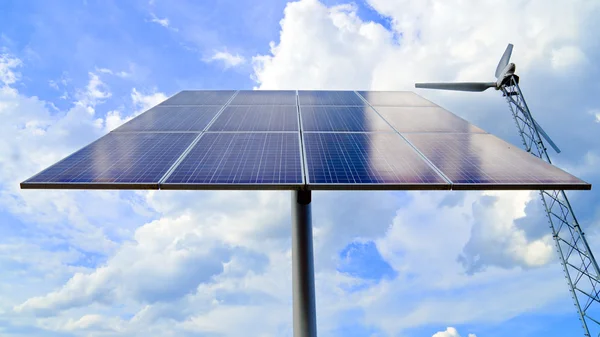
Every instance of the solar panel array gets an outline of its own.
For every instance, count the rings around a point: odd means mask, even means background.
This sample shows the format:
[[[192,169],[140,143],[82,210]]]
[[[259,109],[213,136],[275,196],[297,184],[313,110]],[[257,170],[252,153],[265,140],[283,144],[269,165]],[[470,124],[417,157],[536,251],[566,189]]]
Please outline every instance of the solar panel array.
[[[110,133],[22,183],[21,188],[226,189],[382,189],[397,190],[420,189],[590,189],[591,185],[503,141],[429,101],[411,92],[353,91],[222,91],[183,91],[124,124]]]

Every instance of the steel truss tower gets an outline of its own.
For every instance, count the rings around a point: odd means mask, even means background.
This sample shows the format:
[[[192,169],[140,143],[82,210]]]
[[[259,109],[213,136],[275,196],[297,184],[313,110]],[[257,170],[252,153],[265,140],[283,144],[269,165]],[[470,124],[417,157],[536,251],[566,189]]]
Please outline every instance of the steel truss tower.
[[[542,190],[540,193],[560,259],[573,300],[578,312],[585,336],[591,337],[600,336],[600,270],[566,195],[563,190]],[[516,74],[504,80],[501,89],[509,105],[526,150],[535,156],[551,164],[551,161],[539,133],[545,132],[539,128],[535,122],[521,92]],[[595,335],[590,335],[590,328],[594,331]]]

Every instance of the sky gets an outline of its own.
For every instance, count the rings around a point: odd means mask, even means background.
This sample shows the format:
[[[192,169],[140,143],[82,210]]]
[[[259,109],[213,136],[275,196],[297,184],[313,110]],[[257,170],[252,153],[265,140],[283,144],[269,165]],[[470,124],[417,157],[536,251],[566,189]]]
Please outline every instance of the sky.
[[[492,81],[497,62],[509,42],[515,44],[512,61],[516,63],[522,89],[534,116],[564,152],[551,155],[555,164],[594,185],[592,190],[567,193],[593,250],[600,252],[600,163],[600,67],[600,2],[592,0],[549,1],[545,0],[447,0],[273,1],[227,0],[205,1],[5,1],[0,2],[0,281],[0,336],[292,336],[290,192],[258,191],[100,191],[20,190],[18,183],[183,89],[333,89],[412,90],[488,131],[516,145],[521,145],[506,103],[498,92],[471,93],[441,92],[413,89],[417,81]],[[318,336],[391,336],[414,337],[576,336],[583,335],[536,192],[313,192],[313,214]]]

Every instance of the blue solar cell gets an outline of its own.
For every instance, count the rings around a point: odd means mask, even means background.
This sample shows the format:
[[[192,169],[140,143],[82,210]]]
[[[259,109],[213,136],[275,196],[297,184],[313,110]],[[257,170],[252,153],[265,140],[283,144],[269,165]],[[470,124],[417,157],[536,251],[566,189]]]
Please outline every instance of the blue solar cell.
[[[577,178],[490,134],[479,134],[475,133],[457,134],[418,134],[405,134],[406,138],[453,182],[453,189],[491,189],[495,187],[505,189],[566,189],[586,189],[590,185]]]
[[[258,90],[246,90],[244,91],[239,91],[230,104],[233,105],[296,105],[296,92],[292,90],[286,91]]]
[[[361,98],[352,91],[298,91],[299,101],[299,105],[329,105],[352,106],[361,106],[365,105]]]
[[[368,101],[372,106],[404,106],[408,107],[425,106],[433,107],[437,105],[412,92],[406,91],[359,91],[358,93]]]
[[[203,131],[209,123],[217,114],[222,106],[208,106],[157,106],[143,113],[115,130],[116,132],[131,131]]]
[[[296,106],[278,106],[274,105],[268,106],[249,105],[245,106],[232,106],[230,105],[222,112],[209,129],[209,131],[298,131],[298,115]]]
[[[193,90],[191,91],[182,91],[174,96],[161,103],[160,105],[225,105],[236,91],[232,90]]]
[[[359,132],[378,131],[394,131],[372,108],[367,106],[357,107],[319,106],[302,106],[300,110],[303,131],[355,131]]]
[[[387,188],[408,189],[412,188],[427,189],[449,189],[450,185],[415,152],[408,143],[395,133],[304,133],[303,138],[307,170],[308,182],[311,189],[334,189]]]
[[[259,188],[264,189],[275,188],[297,187],[303,183],[299,138],[298,133],[205,133],[199,141],[161,186],[162,189],[178,189]]]
[[[141,134],[129,133],[110,133],[104,137],[76,152],[70,156],[48,168],[37,175],[22,183],[22,188],[152,188],[157,188],[160,178],[165,174],[178,158],[193,141],[197,134],[187,133],[170,134],[166,133],[145,133]]]
[[[408,132],[440,132],[463,133],[468,133],[472,132],[479,133],[485,133],[485,131],[473,125],[450,112],[440,107],[388,107],[374,106],[375,110],[399,132],[403,133]]]

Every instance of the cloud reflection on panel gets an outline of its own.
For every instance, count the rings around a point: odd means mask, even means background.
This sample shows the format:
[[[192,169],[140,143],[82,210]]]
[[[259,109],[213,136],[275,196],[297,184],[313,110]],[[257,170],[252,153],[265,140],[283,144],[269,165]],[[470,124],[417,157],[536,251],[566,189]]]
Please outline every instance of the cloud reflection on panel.
[[[393,132],[393,129],[371,108],[367,106],[302,106],[301,111],[303,127],[303,132],[376,132],[380,131],[387,132]]]
[[[527,186],[533,187],[543,185],[552,188],[561,189],[568,185],[580,185],[582,189],[586,189],[586,183],[554,166],[548,164],[526,152],[490,134],[468,133],[453,133],[421,134],[416,133],[404,135],[412,143],[453,182],[453,189],[480,189],[487,185],[487,188],[497,187],[499,189],[521,189]]]
[[[158,181],[197,135],[193,134],[139,134],[111,133],[76,152],[67,159],[59,162],[21,184],[23,188],[41,188],[51,185],[55,188],[99,188],[99,184],[106,184],[106,187],[117,188],[158,188]]]
[[[410,107],[404,106],[400,107],[376,106],[375,108],[379,114],[393,126],[399,133],[430,132],[476,133],[485,133],[485,131],[471,124],[457,116],[440,107]]]
[[[310,185],[312,189],[329,189],[333,188],[342,189],[388,189],[392,187],[399,189],[448,189],[449,185],[398,135],[393,133],[304,133],[304,139]]]

